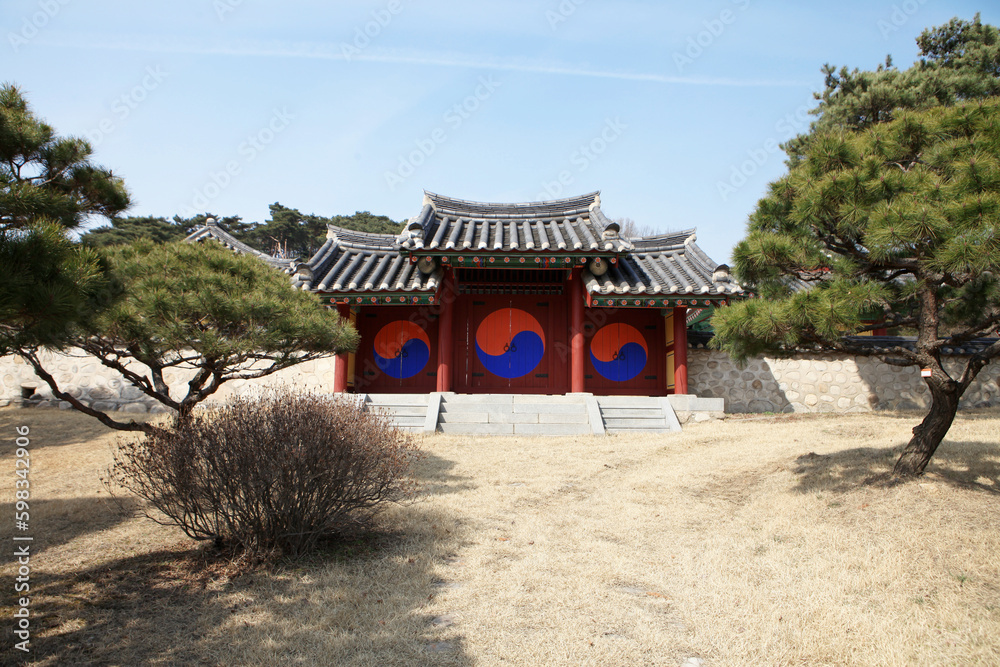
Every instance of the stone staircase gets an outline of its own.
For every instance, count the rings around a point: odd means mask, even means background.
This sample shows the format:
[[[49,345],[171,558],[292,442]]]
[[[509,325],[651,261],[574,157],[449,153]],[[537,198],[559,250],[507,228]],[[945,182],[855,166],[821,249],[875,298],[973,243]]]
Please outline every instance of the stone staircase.
[[[488,435],[590,435],[592,430],[585,396],[567,395],[563,396],[495,394],[469,395],[461,394],[444,394],[442,400],[438,425],[440,431],[447,434]]]
[[[363,400],[367,409],[372,411],[379,410],[387,414],[394,425],[402,430],[414,432],[419,432],[424,429],[431,396],[427,394],[366,394]]]
[[[613,396],[596,397],[605,431],[610,434],[636,432],[667,432],[680,431],[681,427],[667,397]]]
[[[500,394],[474,394],[434,393],[427,394],[356,394],[369,410],[380,410],[387,414],[396,427],[413,432],[473,435],[597,435],[621,433],[675,432],[682,430],[678,416],[684,421],[723,417],[723,400],[690,396],[651,397],[637,396],[594,396],[589,394],[547,395]]]

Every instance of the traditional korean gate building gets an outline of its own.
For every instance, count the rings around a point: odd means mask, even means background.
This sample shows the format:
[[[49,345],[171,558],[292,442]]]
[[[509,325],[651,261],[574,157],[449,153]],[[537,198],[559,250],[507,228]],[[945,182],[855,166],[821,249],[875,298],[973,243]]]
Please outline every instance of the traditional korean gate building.
[[[694,230],[629,240],[601,210],[599,193],[546,202],[503,204],[464,201],[426,192],[422,209],[398,236],[363,233],[331,227],[326,242],[314,257],[294,271],[295,287],[310,290],[356,324],[361,341],[356,354],[338,357],[334,390],[370,393],[421,393],[438,392],[527,394],[664,395],[687,393],[687,322],[693,313],[740,297],[743,290],[729,278],[728,267],[716,264],[696,246]]]

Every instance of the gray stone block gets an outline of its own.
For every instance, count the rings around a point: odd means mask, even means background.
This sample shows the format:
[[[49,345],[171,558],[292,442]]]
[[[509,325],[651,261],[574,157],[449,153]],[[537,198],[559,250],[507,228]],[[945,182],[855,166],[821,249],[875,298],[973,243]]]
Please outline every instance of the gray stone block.
[[[451,412],[443,411],[440,416],[440,423],[454,424],[487,423],[490,416],[488,412]]]
[[[583,402],[570,404],[553,404],[545,405],[525,403],[514,403],[513,408],[514,413],[541,413],[543,412],[551,414],[586,414],[586,407]]]
[[[510,414],[512,411],[512,404],[479,403],[463,404],[454,404],[449,402],[445,402],[440,409],[443,414]]]
[[[603,415],[605,419],[614,418],[656,418],[662,416],[661,411],[658,407],[645,409],[639,408],[604,408]]]
[[[591,395],[586,397],[586,403],[588,414],[588,419],[590,423],[593,435],[606,435],[604,422],[597,398]]]
[[[610,430],[613,428],[617,429],[628,428],[636,429],[651,428],[668,428],[669,426],[661,413],[657,418],[643,419],[605,419],[606,428]],[[696,415],[701,413],[692,413]]]
[[[418,405],[425,406],[428,404],[428,394],[367,394],[367,400],[374,405],[391,405],[400,406],[407,405],[414,406]]]
[[[598,402],[602,409],[611,407],[618,408],[653,407],[659,407],[659,401],[658,397],[639,396],[603,396],[598,398]]]
[[[442,422],[440,425],[441,432],[447,434],[474,435],[513,435],[515,425],[507,424],[473,423],[452,423]]]
[[[456,394],[447,398],[447,404],[455,405],[466,404],[488,403],[501,404],[512,404],[515,396],[511,394]]]
[[[516,413],[508,412],[506,413],[490,413],[488,416],[488,423],[512,424],[529,423],[539,423],[539,413]]]
[[[538,423],[545,424],[584,424],[589,425],[589,419],[586,413],[573,414],[547,413],[542,412],[536,415]]]
[[[434,392],[428,396],[428,403],[423,428],[423,433],[436,433],[439,420],[441,407],[443,398],[442,393]]]

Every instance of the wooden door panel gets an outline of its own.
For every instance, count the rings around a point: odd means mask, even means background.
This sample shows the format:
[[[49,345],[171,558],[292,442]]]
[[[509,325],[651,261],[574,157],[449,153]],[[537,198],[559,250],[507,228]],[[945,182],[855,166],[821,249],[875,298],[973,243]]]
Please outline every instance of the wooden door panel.
[[[362,309],[357,321],[361,342],[357,354],[355,391],[369,393],[422,393],[434,391],[436,387],[437,353],[437,322],[424,316],[424,309],[399,306],[390,308]]]
[[[565,348],[565,307],[555,296],[493,295],[468,297],[464,308],[456,309],[456,315],[464,314],[466,326],[458,338],[464,338],[464,345],[456,345],[456,352],[464,356],[457,360],[460,392],[561,393],[565,391],[565,382],[559,369],[557,350],[560,344]]]
[[[602,324],[589,327],[585,331],[585,387],[587,391],[602,395],[664,395],[666,391],[666,363],[663,346],[663,317],[656,311],[635,310],[610,313]]]

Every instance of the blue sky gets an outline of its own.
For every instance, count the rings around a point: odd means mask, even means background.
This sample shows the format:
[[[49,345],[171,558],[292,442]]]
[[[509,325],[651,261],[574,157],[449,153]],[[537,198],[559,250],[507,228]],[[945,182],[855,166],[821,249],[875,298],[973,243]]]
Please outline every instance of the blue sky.
[[[370,2],[179,0],[169,3],[62,0],[6,0],[0,7],[2,79],[21,85],[37,113],[63,134],[89,137],[98,161],[123,176],[135,199],[131,214],[171,216],[209,211],[263,222],[273,201],[321,216],[367,210],[403,221],[421,210],[422,190],[478,201],[528,201],[602,190],[602,208],[610,218],[627,217],[660,231],[698,228],[698,244],[719,262],[727,261],[758,198],[784,170],[783,155],[774,146],[807,127],[824,63],[871,69],[891,53],[897,66],[907,66],[916,59],[915,37],[925,28],[980,12],[985,23],[1000,24],[1000,6],[985,2],[923,0],[817,3],[720,0],[700,3],[580,0],[454,2],[391,0]]]

